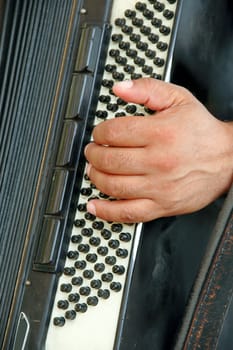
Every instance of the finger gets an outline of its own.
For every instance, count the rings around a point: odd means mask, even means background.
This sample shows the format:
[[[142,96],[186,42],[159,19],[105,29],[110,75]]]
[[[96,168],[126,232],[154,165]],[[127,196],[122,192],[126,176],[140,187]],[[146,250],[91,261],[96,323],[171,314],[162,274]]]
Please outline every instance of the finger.
[[[88,202],[87,206],[87,210],[94,215],[107,221],[112,221],[126,223],[136,223],[149,221],[156,218],[163,216],[163,212],[152,200],[146,199],[134,199],[132,200],[118,200],[114,201],[102,200],[92,200]]]
[[[175,106],[182,104],[188,99],[192,96],[187,90],[182,87],[176,85],[151,78],[143,78],[141,79],[125,81],[117,83],[113,86],[113,92],[118,96],[124,100],[128,102],[144,105],[152,110],[159,111]]]
[[[118,146],[129,147],[145,147],[148,143],[148,134],[152,128],[151,121],[146,121],[145,118],[134,116],[136,117],[128,117],[111,119],[97,125],[94,129],[93,134],[93,138],[96,143],[106,145],[120,147]],[[156,134],[156,126],[153,126],[154,132]]]
[[[88,172],[88,176],[93,184],[103,193],[115,198],[122,199],[149,198],[151,194],[151,186],[150,182],[147,177],[137,176],[108,175],[97,170],[91,165]]]
[[[91,143],[86,146],[85,151],[85,155],[90,164],[100,171],[110,174],[129,175],[141,175],[145,173],[146,165],[146,156],[145,152],[143,148],[122,148],[108,147]]]

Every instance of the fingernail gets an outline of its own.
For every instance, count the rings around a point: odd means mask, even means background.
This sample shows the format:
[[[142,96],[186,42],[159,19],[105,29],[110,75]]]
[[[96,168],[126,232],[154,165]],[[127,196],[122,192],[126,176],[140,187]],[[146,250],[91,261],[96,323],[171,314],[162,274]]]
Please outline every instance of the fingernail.
[[[121,88],[128,89],[132,88],[133,84],[133,81],[131,80],[126,80],[124,81],[118,82],[114,84],[115,87],[119,87]]]
[[[86,171],[87,176],[89,177],[91,167],[93,166],[89,163],[87,166]]]
[[[87,211],[95,216],[96,216],[96,209],[94,204],[90,201],[87,203]]]

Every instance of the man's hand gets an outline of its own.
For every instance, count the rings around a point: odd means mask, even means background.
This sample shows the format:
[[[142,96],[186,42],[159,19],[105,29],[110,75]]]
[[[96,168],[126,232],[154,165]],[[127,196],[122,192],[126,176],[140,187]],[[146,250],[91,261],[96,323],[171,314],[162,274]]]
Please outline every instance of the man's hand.
[[[152,79],[145,78],[134,81],[128,81],[116,84],[113,89],[115,94],[126,101],[138,104],[142,104],[157,112],[152,115],[145,117],[130,116],[108,120],[95,127],[93,134],[94,142],[88,145],[85,150],[86,157],[89,162],[88,173],[91,180],[100,191],[116,198],[117,201],[93,200],[88,203],[87,210],[101,218],[110,221],[129,222],[143,222],[161,217],[188,213],[201,209],[222,194],[230,187],[232,180],[233,156],[233,125],[218,120],[210,114],[200,102],[195,99],[193,95],[184,88]]]

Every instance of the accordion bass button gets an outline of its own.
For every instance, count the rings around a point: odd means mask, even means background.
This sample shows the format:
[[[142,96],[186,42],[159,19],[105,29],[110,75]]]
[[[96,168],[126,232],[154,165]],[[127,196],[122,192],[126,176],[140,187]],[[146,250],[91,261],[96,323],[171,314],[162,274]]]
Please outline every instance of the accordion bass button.
[[[108,299],[110,296],[110,291],[107,289],[99,289],[98,292],[98,296],[103,299]]]
[[[119,292],[121,290],[122,286],[120,282],[112,282],[110,285],[110,289],[116,292]]]
[[[70,320],[74,320],[76,317],[76,312],[73,310],[68,310],[67,312],[66,310],[65,317],[66,319]]]
[[[57,326],[61,327],[65,325],[65,318],[63,317],[56,317],[53,319],[53,323],[56,327]]]
[[[59,309],[63,309],[64,310],[68,308],[69,306],[69,302],[66,300],[60,300],[57,302],[57,306]]]
[[[87,304],[85,303],[79,303],[75,305],[75,311],[81,313],[85,313],[87,310]]]
[[[98,298],[95,296],[91,297],[88,297],[87,300],[87,304],[91,306],[96,306],[98,303]]]

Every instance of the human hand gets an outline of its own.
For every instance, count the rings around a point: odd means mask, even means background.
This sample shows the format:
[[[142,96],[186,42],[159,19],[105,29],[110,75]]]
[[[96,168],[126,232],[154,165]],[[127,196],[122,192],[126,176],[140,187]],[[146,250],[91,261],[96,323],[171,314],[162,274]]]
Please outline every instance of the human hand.
[[[233,124],[220,121],[211,115],[206,109],[192,94],[182,87],[149,78],[145,78],[134,81],[127,81],[116,84],[113,88],[114,93],[126,101],[138,104],[143,104],[147,107],[158,112],[146,117],[132,116],[107,120],[95,127],[93,134],[94,143],[88,144],[84,152],[89,163],[88,170],[88,176],[100,191],[116,198],[116,201],[96,200],[91,200],[86,207],[88,211],[105,220],[131,223],[136,222],[144,222],[161,217],[190,213],[203,208],[222,194],[230,187],[232,180],[233,154]]]

